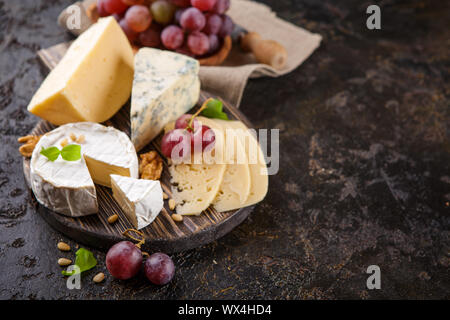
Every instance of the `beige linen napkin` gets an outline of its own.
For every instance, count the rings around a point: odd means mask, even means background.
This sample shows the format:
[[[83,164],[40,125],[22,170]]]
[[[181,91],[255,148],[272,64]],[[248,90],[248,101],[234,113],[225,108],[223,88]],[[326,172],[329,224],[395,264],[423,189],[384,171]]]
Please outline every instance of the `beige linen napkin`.
[[[229,56],[221,66],[201,66],[200,71],[200,77],[202,85],[202,89],[221,97],[237,107],[240,104],[244,89],[249,78],[255,78],[264,76],[277,77],[289,73],[305,61],[320,44],[321,36],[308,31],[276,17],[275,13],[266,5],[247,0],[232,0],[230,9],[228,13],[235,23],[250,31],[256,31],[265,39],[273,39],[281,43],[286,49],[288,53],[287,63],[282,70],[276,70],[267,65],[257,63],[251,54],[245,53],[240,50],[239,46],[234,44]],[[69,30],[77,36],[92,24],[84,11],[96,0],[86,0],[74,4],[81,9],[81,29]],[[67,13],[66,9],[61,14],[58,19],[59,24],[67,29],[67,18],[73,11]]]

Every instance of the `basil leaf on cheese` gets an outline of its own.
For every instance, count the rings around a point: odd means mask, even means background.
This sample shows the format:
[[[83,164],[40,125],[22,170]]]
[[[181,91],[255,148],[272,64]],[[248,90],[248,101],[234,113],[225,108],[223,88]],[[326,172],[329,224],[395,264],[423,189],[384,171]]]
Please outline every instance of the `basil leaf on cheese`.
[[[227,114],[222,111],[223,109],[223,102],[217,99],[211,99],[207,104],[206,109],[202,110],[201,115],[202,115],[209,118],[213,118],[225,120],[229,120]]]
[[[48,158],[48,160],[52,161],[52,162],[56,160],[60,154],[60,150],[57,147],[53,146],[52,147],[44,148],[40,151],[40,155],[41,154]]]
[[[80,159],[81,159],[81,145],[71,144],[70,145],[66,145],[61,151],[61,155],[64,160],[69,161],[76,161]]]
[[[94,256],[92,252],[86,249],[82,248],[81,248],[76,251],[76,254],[75,265],[79,267],[80,273],[91,269],[97,265],[97,261]],[[63,269],[62,274],[66,276],[70,276],[76,274],[76,271],[68,272],[64,270]]]

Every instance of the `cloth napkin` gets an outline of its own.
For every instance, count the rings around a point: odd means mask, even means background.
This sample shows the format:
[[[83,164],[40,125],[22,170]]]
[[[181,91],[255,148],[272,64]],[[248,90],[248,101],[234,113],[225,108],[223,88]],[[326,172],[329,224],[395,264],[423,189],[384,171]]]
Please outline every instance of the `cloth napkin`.
[[[237,24],[249,31],[256,31],[265,39],[273,39],[279,42],[286,48],[288,55],[285,67],[278,71],[267,65],[258,63],[251,54],[245,53],[235,43],[228,57],[221,66],[201,66],[199,75],[201,80],[202,89],[207,91],[224,99],[237,107],[239,107],[246,84],[249,78],[256,78],[265,76],[274,77],[279,77],[292,71],[302,64],[314,51],[320,44],[321,36],[310,32],[302,28],[278,18],[274,12],[266,5],[247,0],[232,0],[230,9],[227,13],[233,20]],[[73,4],[81,8],[81,28],[69,31],[76,35],[87,29],[92,23],[86,15],[86,10],[95,0],[86,0]],[[66,8],[59,16],[58,21],[61,26],[67,29],[67,19],[72,12]]]

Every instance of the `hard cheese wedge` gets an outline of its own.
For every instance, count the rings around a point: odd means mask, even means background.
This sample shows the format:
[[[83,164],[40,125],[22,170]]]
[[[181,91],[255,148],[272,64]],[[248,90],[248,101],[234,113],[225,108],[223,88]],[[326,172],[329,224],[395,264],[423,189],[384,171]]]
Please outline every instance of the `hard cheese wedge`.
[[[210,119],[203,117],[197,117],[202,124],[212,128],[221,128],[224,133],[225,138],[224,149],[224,160],[227,165],[224,176],[216,196],[212,202],[213,207],[220,212],[232,210],[243,207],[249,195],[251,182],[249,167],[244,147],[241,145],[241,141],[238,137],[233,135],[234,129],[228,125],[229,121],[214,119]],[[217,144],[215,147],[218,148]]]
[[[128,40],[113,16],[101,19],[82,34],[74,41],[63,58],[47,77],[33,97],[27,109],[34,114],[56,125],[82,121],[102,122],[113,116],[129,98],[133,79],[133,52]]]
[[[119,174],[138,178],[138,159],[133,145],[126,134],[116,129],[91,122],[79,122],[81,123],[66,124],[44,135],[37,144],[33,152],[30,164],[30,177],[32,189],[38,201],[45,206],[59,213],[71,216],[82,216],[98,212],[96,194],[94,182],[111,187],[110,174]],[[43,149],[54,146],[62,149],[61,143],[75,144],[71,136],[78,138],[82,136],[80,141],[82,159],[75,161],[64,161],[61,156],[53,162],[39,152]]]
[[[132,92],[130,117],[131,125],[131,138],[138,151],[155,138],[168,122],[173,121],[193,107],[198,101],[200,89],[200,82],[198,77],[199,65],[198,61],[187,56],[168,51],[149,48],[141,48],[135,56],[135,71]]]
[[[251,185],[249,195],[248,197],[242,206],[249,206],[261,201],[266,196],[268,189],[268,174],[267,167],[264,160],[264,156],[257,140],[243,123],[239,121],[228,121],[227,123],[229,127],[239,131],[237,135],[244,147],[249,163]]]
[[[135,228],[141,229],[152,223],[163,208],[163,192],[159,181],[131,178],[118,175],[111,175],[112,189],[114,197],[121,207]]]

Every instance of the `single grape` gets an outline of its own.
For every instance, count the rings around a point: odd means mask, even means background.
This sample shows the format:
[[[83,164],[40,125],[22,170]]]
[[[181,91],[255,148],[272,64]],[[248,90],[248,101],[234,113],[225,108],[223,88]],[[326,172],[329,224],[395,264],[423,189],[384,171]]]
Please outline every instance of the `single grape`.
[[[179,7],[189,7],[191,5],[190,0],[170,0],[168,1],[175,5]]]
[[[137,38],[138,34],[129,27],[125,19],[121,19],[123,20],[120,20],[119,24],[122,29],[127,37],[130,43],[133,43]]]
[[[124,12],[128,7],[125,3],[120,0],[105,0],[102,2],[104,2],[103,6],[106,12],[110,13],[108,14],[113,14],[115,13],[120,14]]]
[[[179,9],[175,12],[174,19],[175,24],[180,25],[180,21],[182,13],[186,10],[185,8],[181,8]]]
[[[149,9],[145,6],[141,5],[133,5],[127,10],[125,15],[125,19],[129,27],[134,31],[138,33],[144,31],[151,25],[152,19]]]
[[[153,254],[149,256],[145,262],[144,267],[145,274],[148,279],[154,284],[159,285],[164,285],[171,281],[174,275],[175,271],[175,267],[173,262],[171,258],[167,255],[163,253],[158,252]]]
[[[188,36],[187,43],[190,50],[194,54],[199,56],[205,54],[209,51],[210,47],[209,40],[208,36],[201,32],[193,32]]]
[[[202,31],[203,32],[209,35],[212,34],[218,34],[221,29],[223,22],[222,23],[222,18],[217,14],[210,14],[206,15],[206,22],[205,26]]]
[[[191,8],[186,9],[181,15],[180,20],[180,24],[183,28],[183,29],[191,31],[198,31],[204,28],[206,21],[205,17],[202,13],[201,11],[196,8],[191,7]]]
[[[214,132],[210,127],[203,125],[202,124],[201,128],[197,128],[193,135],[191,148],[195,151],[200,149],[201,147],[201,151],[205,150],[206,147],[211,144],[215,142],[215,136]]]
[[[190,155],[191,151],[191,146],[192,134],[186,130],[180,129],[175,129],[166,133],[163,137],[161,143],[161,151],[167,158],[171,158],[173,160],[181,160]]]
[[[108,270],[112,276],[118,279],[125,280],[130,278],[136,275],[139,271],[142,265],[142,254],[140,249],[135,246],[132,242],[128,241],[121,241],[112,246],[107,253],[106,258],[106,266]]]
[[[222,16],[223,22],[221,29],[218,34],[220,37],[224,38],[232,33],[232,32],[234,28],[234,24],[232,20],[229,16],[225,15]]]
[[[100,17],[104,17],[109,15],[109,14],[106,10],[104,6],[105,0],[98,0],[97,3],[97,11]]]
[[[210,11],[215,6],[216,2],[216,0],[191,0],[191,4],[192,6],[197,8],[202,11]]]
[[[164,45],[167,49],[174,50],[182,46],[184,41],[184,35],[182,29],[179,27],[174,25],[170,25],[163,30],[161,34],[161,40]]]
[[[145,0],[120,0],[124,3],[129,6],[136,5],[140,5],[144,4]]]
[[[230,5],[230,0],[217,0],[215,5],[212,11],[219,14],[223,14],[229,9]]]
[[[218,36],[214,34],[212,34],[208,36],[210,45],[210,50],[209,48],[208,54],[212,54],[216,52],[217,52],[220,47],[220,42]]]
[[[184,114],[177,119],[175,123],[175,128],[178,129],[184,129],[188,128],[187,130],[191,132],[192,132],[192,129],[187,127],[191,119],[192,115],[190,114]],[[193,119],[191,127],[195,129],[199,124],[198,120],[195,118]]]
[[[152,24],[148,29],[144,31],[139,34],[139,41],[142,46],[149,47],[154,47],[154,48],[158,47],[161,43],[160,36],[161,32],[161,28],[155,24]]]
[[[150,7],[151,12],[155,21],[161,24],[166,25],[172,22],[176,8],[174,5],[166,1],[162,0],[158,0],[158,1],[152,3]]]

